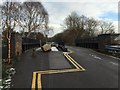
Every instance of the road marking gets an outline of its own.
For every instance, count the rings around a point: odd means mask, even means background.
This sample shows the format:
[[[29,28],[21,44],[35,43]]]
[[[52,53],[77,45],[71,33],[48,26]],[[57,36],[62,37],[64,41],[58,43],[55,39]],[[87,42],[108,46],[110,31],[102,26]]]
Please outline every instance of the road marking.
[[[66,55],[68,54],[64,54],[67,59],[78,69],[79,69],[79,67]]]
[[[103,60],[101,58],[95,55],[91,54],[88,55],[90,55],[96,59]]]
[[[69,53],[68,51],[69,55],[70,53],[74,53],[72,50],[68,49]]]
[[[109,62],[112,64],[118,66],[118,63],[113,62]]]
[[[64,70],[52,70],[42,71],[38,71],[35,73],[47,74],[51,74],[60,73],[73,72],[81,71],[83,70],[75,69],[68,69]]]
[[[95,56],[94,58],[101,60],[103,60],[99,57]]]
[[[68,57],[78,66],[83,70],[85,70],[82,66],[75,61],[72,57],[67,54]]]
[[[102,53],[95,51],[91,49],[89,49],[95,52],[96,53],[106,56],[110,57],[114,59],[120,60],[120,58],[113,56]]]
[[[42,88],[41,78],[41,74],[39,72],[38,75],[38,90],[41,90]]]
[[[32,83],[32,90],[35,90],[36,86],[36,72],[33,72],[33,76]]]
[[[70,52],[63,53],[66,58],[75,66],[75,69],[71,69],[57,70],[51,70],[39,71],[33,72],[32,86],[32,90],[35,90],[36,85],[35,87],[36,83],[36,73],[38,73],[37,81],[38,89],[38,90],[42,90],[42,86],[41,77],[42,74],[50,74],[61,73],[74,72],[82,71],[86,71],[83,67],[76,62],[73,58],[68,55],[74,52],[70,50],[68,51]]]

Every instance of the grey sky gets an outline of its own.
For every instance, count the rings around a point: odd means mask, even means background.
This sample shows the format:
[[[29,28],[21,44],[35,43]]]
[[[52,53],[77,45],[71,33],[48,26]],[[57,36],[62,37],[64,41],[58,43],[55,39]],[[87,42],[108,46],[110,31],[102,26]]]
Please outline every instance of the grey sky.
[[[50,26],[54,27],[54,33],[53,35],[62,31],[63,30],[61,26],[61,23],[62,25],[65,18],[68,15],[73,11],[75,11],[80,15],[84,15],[88,17],[92,17],[99,20],[108,20],[113,22],[115,26],[116,30],[117,33],[118,31],[118,0],[102,0],[98,1],[92,0],[84,0],[86,1],[75,0],[74,2],[70,0],[65,0],[60,2],[60,0],[55,1],[55,0],[50,1],[52,2],[44,1],[42,3],[47,10],[49,14],[49,26]]]
[[[61,25],[63,24],[64,20],[67,16],[68,15],[73,11],[76,11],[78,15],[84,15],[88,17],[92,17],[99,20],[109,20],[113,22],[116,28],[116,32],[118,32],[118,1],[120,0],[32,0],[33,1],[37,1],[35,2],[41,1],[44,7],[45,7],[49,14],[49,26],[54,28],[54,34],[52,34],[49,36],[53,35],[52,36],[64,30],[62,29]],[[27,0],[7,0],[9,1],[15,1],[22,2]],[[0,4],[2,2],[1,0]],[[6,1],[6,0],[2,0],[5,1]],[[28,0],[30,1],[32,1],[30,0]]]

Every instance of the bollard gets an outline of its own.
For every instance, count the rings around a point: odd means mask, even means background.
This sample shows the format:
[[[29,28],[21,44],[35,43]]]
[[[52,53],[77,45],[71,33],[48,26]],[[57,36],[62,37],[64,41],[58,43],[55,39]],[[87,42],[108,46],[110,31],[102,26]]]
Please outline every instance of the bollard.
[[[35,48],[33,48],[32,53],[33,58],[35,55]]]

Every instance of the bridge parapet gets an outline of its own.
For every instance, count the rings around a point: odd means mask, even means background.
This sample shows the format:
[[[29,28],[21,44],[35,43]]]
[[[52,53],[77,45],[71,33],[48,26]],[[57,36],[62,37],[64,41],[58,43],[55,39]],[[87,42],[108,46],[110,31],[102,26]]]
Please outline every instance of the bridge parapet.
[[[117,45],[119,44],[120,45],[119,41],[120,43],[120,39],[115,39],[118,37],[120,37],[120,34],[102,34],[100,35],[96,36],[98,37],[86,38],[81,38],[76,40],[75,42],[76,46],[81,46],[82,47],[89,48],[98,49],[102,51],[105,50],[105,46],[108,45],[114,45],[112,44]]]

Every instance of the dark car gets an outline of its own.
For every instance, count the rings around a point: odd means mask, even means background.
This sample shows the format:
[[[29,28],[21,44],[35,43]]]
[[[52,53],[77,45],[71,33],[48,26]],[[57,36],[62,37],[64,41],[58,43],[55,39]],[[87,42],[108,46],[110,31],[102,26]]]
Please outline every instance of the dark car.
[[[65,43],[61,41],[62,42],[58,42],[58,48],[57,46],[58,50],[66,52],[68,51],[66,47],[65,48]]]

